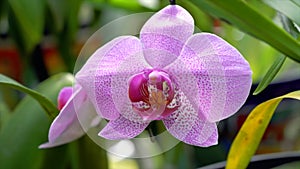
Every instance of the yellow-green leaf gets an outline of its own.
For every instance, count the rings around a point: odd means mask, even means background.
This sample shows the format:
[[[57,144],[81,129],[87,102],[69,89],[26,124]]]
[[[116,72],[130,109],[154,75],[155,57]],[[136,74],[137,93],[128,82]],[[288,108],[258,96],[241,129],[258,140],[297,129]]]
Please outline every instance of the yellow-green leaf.
[[[226,169],[246,168],[251,158],[254,154],[267,127],[273,115],[275,110],[282,99],[287,98],[296,99],[300,100],[300,90],[266,101],[262,103],[255,108],[250,114],[244,123],[237,135],[230,149],[229,156],[228,154]]]

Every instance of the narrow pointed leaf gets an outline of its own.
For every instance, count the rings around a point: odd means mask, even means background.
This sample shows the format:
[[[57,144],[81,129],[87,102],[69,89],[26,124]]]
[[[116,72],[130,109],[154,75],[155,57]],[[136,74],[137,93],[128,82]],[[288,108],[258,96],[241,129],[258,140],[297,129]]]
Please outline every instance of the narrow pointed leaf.
[[[285,30],[290,33],[293,37],[299,41],[300,29],[297,28],[295,23],[284,15],[283,14],[279,14],[281,21]]]
[[[255,90],[253,94],[256,95],[263,91],[272,81],[275,77],[281,68],[283,64],[286,59],[287,58],[283,55],[280,55],[274,62],[267,72],[266,74]]]
[[[300,100],[300,91],[296,91],[287,94],[267,101],[262,103],[255,108],[251,112],[244,123],[233,142],[228,155],[226,169],[240,168],[246,168],[252,156],[254,155],[266,129],[278,105],[282,99],[287,98],[295,99]]]
[[[263,91],[271,82],[275,77],[281,68],[284,63],[286,59],[286,57],[282,55],[279,55],[281,56],[277,58],[268,71],[258,86],[255,90],[253,94],[256,95]],[[299,37],[299,32],[295,27],[295,26],[292,21],[285,16],[281,14],[280,15],[280,16],[284,29],[288,32],[295,38],[297,39],[298,35]]]
[[[249,6],[246,1],[228,0],[224,1],[216,0],[195,0],[189,1],[196,5],[202,10],[209,13],[214,16],[218,17],[227,21],[243,31],[269,44],[287,56],[296,61],[300,63],[300,43],[298,42],[290,35],[285,31],[279,27],[270,19],[266,17],[261,14],[256,10]]]
[[[293,1],[296,5],[300,6],[300,0],[290,0]]]
[[[2,85],[10,87],[18,90],[30,95],[32,97],[37,101],[39,102],[39,103],[44,109],[51,118],[53,118],[58,114],[58,110],[54,104],[48,98],[41,94],[31,89],[26,87],[14,80],[8,77],[1,74],[0,75],[0,85]]]
[[[290,0],[264,0],[262,1],[278,11],[282,13],[292,20],[296,23],[300,25],[300,6],[297,5],[297,4]]]

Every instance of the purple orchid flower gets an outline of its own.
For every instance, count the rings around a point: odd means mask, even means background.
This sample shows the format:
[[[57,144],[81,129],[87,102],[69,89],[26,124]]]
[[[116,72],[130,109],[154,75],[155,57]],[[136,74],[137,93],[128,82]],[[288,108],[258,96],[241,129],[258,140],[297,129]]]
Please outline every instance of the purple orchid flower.
[[[84,116],[90,113],[86,109],[93,107],[99,116],[110,121],[101,131],[98,135],[111,140],[124,139],[130,139],[140,134],[152,120],[162,120],[167,130],[176,138],[188,144],[205,147],[215,145],[218,141],[217,122],[234,114],[244,103],[249,93],[252,81],[251,77],[252,73],[248,63],[237,50],[225,41],[215,35],[207,33],[200,33],[194,34],[194,21],[191,15],[184,9],[177,5],[169,5],[152,16],[143,26],[140,33],[140,38],[133,36],[124,36],[118,37],[109,42],[94,53],[83,67],[76,75],[76,82],[75,91],[51,126],[49,134],[49,143],[44,144],[43,148],[62,144],[74,140],[85,133],[79,129],[78,122],[72,101],[79,99],[77,106],[77,115]],[[83,106],[92,104],[94,106]],[[90,118],[87,122],[92,122]]]

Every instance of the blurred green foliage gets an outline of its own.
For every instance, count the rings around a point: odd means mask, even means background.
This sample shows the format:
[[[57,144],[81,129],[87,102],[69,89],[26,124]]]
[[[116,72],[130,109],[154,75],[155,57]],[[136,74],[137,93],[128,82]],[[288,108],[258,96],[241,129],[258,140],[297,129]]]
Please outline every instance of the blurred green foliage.
[[[26,168],[37,169],[42,168],[44,158],[51,154],[60,160],[59,158],[63,159],[64,154],[60,153],[62,148],[58,148],[59,151],[52,150],[46,151],[38,149],[38,147],[43,141],[47,140],[47,131],[51,122],[48,116],[44,113],[42,109],[34,99],[29,96],[23,99],[17,106],[12,113],[10,119],[1,126],[0,131],[0,164],[1,168],[9,169],[20,168]],[[55,103],[59,90],[64,86],[68,86],[72,85],[72,75],[68,74],[59,74],[42,83],[38,86],[37,91],[45,95]],[[64,165],[62,163],[57,165]]]

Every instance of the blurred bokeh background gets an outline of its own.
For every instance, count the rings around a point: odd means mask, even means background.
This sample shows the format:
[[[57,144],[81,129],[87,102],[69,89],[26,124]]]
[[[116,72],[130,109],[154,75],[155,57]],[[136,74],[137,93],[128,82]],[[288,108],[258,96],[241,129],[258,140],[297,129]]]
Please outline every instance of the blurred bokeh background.
[[[220,134],[219,145],[207,148],[194,147],[181,143],[169,151],[161,155],[145,159],[126,159],[109,154],[93,143],[87,136],[73,143],[48,150],[38,150],[38,145],[46,141],[48,129],[51,121],[33,100],[27,99],[24,104],[24,94],[0,85],[0,133],[0,137],[9,137],[11,132],[11,138],[2,139],[0,143],[0,166],[14,168],[68,168],[72,169],[87,168],[131,169],[140,168],[195,168],[225,160],[231,144],[243,122],[254,107],[266,100],[300,89],[300,65],[296,62],[287,58],[276,77],[263,93],[254,96],[252,93],[277,58],[284,55],[270,45],[250,35],[239,29],[226,20],[210,13],[191,1],[177,1],[194,16],[196,26],[202,31],[214,33],[222,37],[238,49],[249,62],[253,71],[253,89],[244,107],[234,116],[219,123],[219,130]],[[61,72],[68,72],[73,73],[75,63],[81,49],[90,36],[102,26],[119,17],[140,12],[155,12],[168,4],[168,0],[20,0],[0,0],[0,73],[6,75],[31,88],[35,88],[43,81]],[[258,154],[300,150],[300,105],[298,101],[292,100],[285,100],[279,106],[269,126],[257,151]],[[284,30],[284,19],[290,19],[271,5],[261,0],[246,0],[246,4]],[[52,80],[52,84],[46,84],[39,89],[50,95],[55,101],[57,90],[46,90],[57,83],[57,88],[61,87],[70,82],[57,82]],[[293,36],[299,39],[299,27],[294,23],[295,31]],[[16,123],[10,125],[5,123]],[[11,160],[10,162],[1,160]]]

